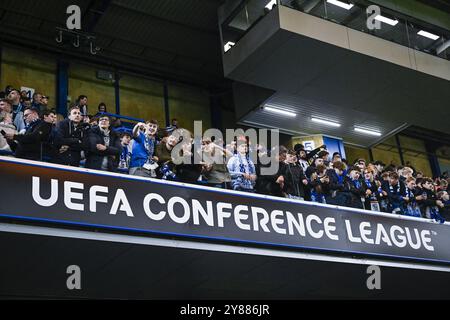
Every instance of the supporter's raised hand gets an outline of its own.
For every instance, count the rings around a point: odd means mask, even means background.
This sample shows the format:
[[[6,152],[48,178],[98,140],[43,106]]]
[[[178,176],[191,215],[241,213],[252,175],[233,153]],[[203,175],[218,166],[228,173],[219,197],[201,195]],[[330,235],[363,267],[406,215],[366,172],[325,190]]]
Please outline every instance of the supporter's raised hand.
[[[14,138],[14,133],[6,133],[4,136],[6,140],[13,140]]]
[[[63,153],[67,151],[69,148],[69,146],[65,145],[61,146],[61,148],[59,149],[59,153]]]
[[[281,188],[284,188],[284,178],[283,176],[279,176],[277,180],[276,179],[276,183],[280,185]]]
[[[320,179],[321,183],[329,183],[329,176],[325,175],[327,176],[325,176],[321,178]]]
[[[107,148],[106,146],[101,144],[97,144],[96,146],[97,150],[101,151],[105,151]]]
[[[206,162],[203,166],[204,171],[205,171],[207,172],[212,170],[213,166],[213,164],[207,163]]]

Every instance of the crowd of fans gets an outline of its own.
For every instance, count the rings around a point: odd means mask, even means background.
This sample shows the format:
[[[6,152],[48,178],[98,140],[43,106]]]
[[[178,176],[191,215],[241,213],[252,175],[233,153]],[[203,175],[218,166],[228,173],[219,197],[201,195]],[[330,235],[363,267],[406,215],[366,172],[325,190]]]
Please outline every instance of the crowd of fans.
[[[106,115],[106,106],[103,102],[98,106],[97,115],[88,116],[88,97],[82,94],[69,109],[66,120],[48,106],[49,97],[36,92],[30,100],[26,93],[8,86],[0,96],[0,123],[1,133],[5,142],[0,149],[11,151],[15,157],[67,165],[147,177],[179,181],[216,187],[356,208],[433,219],[440,222],[450,219],[449,208],[449,182],[448,173],[434,180],[407,166],[386,165],[380,161],[367,163],[365,159],[358,159],[352,163],[342,159],[340,153],[329,154],[325,145],[309,152],[300,144],[296,144],[292,150],[280,145],[273,160],[278,162],[278,172],[271,175],[261,175],[261,169],[265,165],[252,161],[251,153],[266,154],[273,152],[258,144],[254,145],[245,137],[239,137],[229,145],[224,145],[223,141],[208,139],[201,140],[201,148],[196,150],[191,139],[181,139],[187,135],[192,137],[186,129],[179,128],[176,119],[172,119],[172,125],[161,129],[157,120],[150,120],[144,123],[137,123],[130,132],[119,132],[115,129],[121,122]],[[201,163],[178,163],[174,160],[172,151],[178,147],[183,157],[194,158],[199,152],[203,155]],[[225,159],[222,163],[207,160],[218,158]]]

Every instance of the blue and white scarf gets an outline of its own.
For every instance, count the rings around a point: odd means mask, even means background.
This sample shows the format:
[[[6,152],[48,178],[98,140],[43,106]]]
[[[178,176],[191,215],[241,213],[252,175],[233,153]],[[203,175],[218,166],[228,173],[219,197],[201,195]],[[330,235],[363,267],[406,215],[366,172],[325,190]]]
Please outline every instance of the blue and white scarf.
[[[232,179],[232,185],[234,190],[241,189],[252,190],[255,182],[244,178],[243,174],[248,174],[255,175],[255,167],[253,163],[247,155],[245,158],[245,163],[244,161],[244,157],[238,154],[235,154],[232,159],[230,171],[231,174],[238,172],[242,174],[237,174],[235,178]]]
[[[325,196],[322,194],[317,193],[315,190],[312,190],[311,193],[311,201],[313,202],[322,203],[326,203]]]
[[[354,184],[355,188],[359,189],[361,186],[361,182],[358,180],[352,180],[353,184]]]
[[[414,193],[406,186],[405,189],[405,196],[409,198],[409,202],[408,202],[404,211],[404,214],[408,216],[417,217],[421,217],[421,212],[419,207],[415,199]]]
[[[154,152],[156,141],[154,138],[151,138],[146,135],[145,136],[144,141],[144,145],[145,149],[147,152],[148,158],[147,163],[153,163],[153,160],[152,160]]]

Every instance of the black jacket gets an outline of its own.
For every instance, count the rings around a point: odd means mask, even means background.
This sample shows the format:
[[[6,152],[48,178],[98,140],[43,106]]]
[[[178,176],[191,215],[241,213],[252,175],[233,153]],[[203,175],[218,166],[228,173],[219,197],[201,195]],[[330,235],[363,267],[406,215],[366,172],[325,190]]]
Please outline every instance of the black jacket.
[[[108,162],[108,171],[116,171],[118,166],[119,157],[122,149],[119,136],[115,131],[110,131],[109,136],[110,140],[106,150],[102,151],[97,149],[96,145],[99,144],[105,145],[104,134],[99,127],[94,127],[89,131],[85,140],[86,162],[85,168],[87,168],[100,170],[102,167],[103,160],[106,155]]]
[[[44,161],[51,162],[55,159],[58,154],[58,151],[55,146],[54,143],[56,135],[56,126],[51,124],[51,128],[48,139],[42,143],[43,153],[42,157]]]
[[[191,150],[191,156],[190,163],[184,163],[176,165],[175,166],[176,179],[181,182],[196,184],[202,172],[203,165],[199,164],[196,164],[195,161],[196,158],[200,159],[201,155],[196,151],[194,149],[194,145],[192,145]],[[195,152],[197,152],[197,156],[194,155]]]
[[[285,164],[282,168],[281,174],[284,178],[284,187],[283,191],[288,194],[300,197],[305,197],[304,185],[302,180],[307,179],[300,165],[289,164]]]
[[[305,173],[306,177],[311,178],[312,173],[315,171],[316,171],[316,169],[315,165],[311,165],[306,169]]]
[[[76,128],[72,121],[68,119],[65,119],[58,124],[56,134],[55,141],[54,143],[57,150],[56,154],[56,158],[54,162],[67,165],[75,166],[79,166],[81,158],[81,152],[84,148],[83,141],[86,135],[89,126],[81,122]],[[58,152],[62,145],[70,146],[68,150],[62,153]]]
[[[42,159],[42,143],[47,141],[51,130],[51,124],[44,122],[46,121],[38,120],[30,125],[24,134],[14,136],[14,141],[9,142],[11,149],[15,152],[15,156],[19,158],[34,160],[38,160],[38,161]]]
[[[355,208],[358,208],[363,209],[363,204],[361,200],[361,198],[365,198],[365,189],[363,185],[362,181],[359,181],[359,187],[357,187],[350,177],[346,176],[344,179],[344,183],[346,191],[348,191],[350,195],[348,206]]]
[[[381,196],[379,191],[378,188],[376,180],[374,179],[370,184],[370,188],[368,184],[364,179],[362,183],[362,184],[364,191],[365,202],[364,205],[366,210],[371,210],[371,202],[374,198],[378,201],[380,201]],[[370,196],[366,196],[366,190],[370,190],[372,194]]]
[[[256,181],[255,190],[256,188],[257,193],[267,195],[271,195],[276,196],[283,197],[283,193],[280,185],[276,181],[282,174],[283,169],[285,164],[280,162],[277,173],[270,175],[261,175],[261,169],[265,167],[269,167],[269,165],[260,164],[256,166],[256,173],[258,177]]]
[[[337,191],[342,191],[342,192],[346,190],[345,187],[344,182],[345,176],[343,177],[341,182],[339,182],[339,178],[337,174],[334,169],[328,169],[327,172],[328,178],[329,176],[329,181],[330,181],[326,189],[327,192],[330,196],[332,192]]]
[[[389,201],[390,204],[397,203],[401,203],[404,201],[403,198],[405,194],[406,190],[404,183],[399,180],[399,181],[397,185],[391,187],[389,182],[385,180],[382,184],[382,189],[387,192],[387,197]]]
[[[417,201],[417,202],[419,206],[423,217],[431,218],[427,215],[427,208],[435,207],[436,205],[436,201],[438,200],[434,191],[423,188],[417,191],[417,196],[424,195],[426,194],[426,199],[420,200]]]
[[[323,184],[322,186],[326,199],[326,203],[343,206],[349,206],[351,202],[351,196],[348,190],[345,186],[344,180],[346,176],[343,176],[340,180],[334,169],[328,169],[327,174],[329,178],[329,184]]]

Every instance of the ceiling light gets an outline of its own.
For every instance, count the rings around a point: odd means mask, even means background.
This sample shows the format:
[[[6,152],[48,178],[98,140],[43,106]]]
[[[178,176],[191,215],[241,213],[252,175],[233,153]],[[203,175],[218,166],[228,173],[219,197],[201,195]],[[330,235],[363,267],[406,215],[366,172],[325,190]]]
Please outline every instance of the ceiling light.
[[[338,0],[327,0],[328,3],[338,6],[347,10],[350,10],[354,5],[350,3],[343,2]]]
[[[296,117],[297,114],[293,112],[287,110],[266,106],[262,108],[269,112],[270,112],[274,113],[291,117]]]
[[[341,125],[339,123],[327,120],[316,118],[312,117],[311,120],[311,121],[322,124],[335,127],[340,127]]]
[[[439,39],[440,37],[436,35],[423,30],[420,30],[417,34],[430,39],[435,40]]]
[[[377,20],[383,22],[392,26],[393,26],[397,25],[399,21],[395,19],[395,20],[385,17],[381,15],[378,15],[374,18]]]
[[[382,134],[380,132],[372,130],[370,130],[358,127],[354,127],[354,131],[361,133],[368,134],[366,135],[381,136]]]
[[[230,41],[228,41],[224,46],[224,51],[226,52],[231,49],[231,47],[235,45],[235,43]]]
[[[276,5],[277,0],[271,0],[265,7],[266,9],[271,10],[272,10],[273,6]]]

